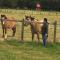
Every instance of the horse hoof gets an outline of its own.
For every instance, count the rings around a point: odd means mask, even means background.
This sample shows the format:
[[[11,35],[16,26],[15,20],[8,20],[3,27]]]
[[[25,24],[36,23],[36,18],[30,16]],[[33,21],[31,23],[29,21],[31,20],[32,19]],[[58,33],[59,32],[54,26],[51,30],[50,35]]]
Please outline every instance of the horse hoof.
[[[7,39],[7,33],[5,36],[5,39]]]

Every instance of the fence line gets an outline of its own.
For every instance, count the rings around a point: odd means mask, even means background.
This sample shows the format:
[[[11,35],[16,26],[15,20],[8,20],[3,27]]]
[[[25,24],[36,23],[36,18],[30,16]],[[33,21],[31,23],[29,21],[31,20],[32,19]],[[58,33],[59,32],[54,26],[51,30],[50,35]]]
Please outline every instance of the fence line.
[[[54,36],[53,41],[55,44],[56,40],[56,35],[57,31],[56,33],[57,29],[57,25],[59,25],[60,25],[60,24],[57,24],[57,21],[53,22],[55,23],[49,23],[49,24],[54,26],[54,30],[53,33],[54,31]],[[24,19],[20,21],[15,21],[17,22],[21,22],[22,23],[21,30],[21,41],[25,40],[24,39]],[[12,20],[7,20],[10,21]],[[13,19],[12,21],[14,21]],[[0,20],[1,20],[1,19],[0,18]]]
[[[55,23],[49,23],[47,24],[54,25],[54,36],[53,41],[55,44],[56,40],[56,32],[57,28],[56,30],[57,26],[57,21],[53,22]],[[25,40],[23,39],[24,37],[24,24],[23,26],[24,23],[22,23],[22,40]],[[24,20],[22,21],[24,22]],[[39,23],[40,23],[40,22],[39,21]]]

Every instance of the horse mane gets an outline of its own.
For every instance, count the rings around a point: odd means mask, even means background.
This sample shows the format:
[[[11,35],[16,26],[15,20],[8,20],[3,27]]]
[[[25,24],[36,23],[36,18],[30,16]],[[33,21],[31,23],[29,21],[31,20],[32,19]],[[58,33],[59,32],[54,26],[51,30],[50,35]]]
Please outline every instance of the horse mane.
[[[11,21],[16,22],[16,19],[13,17],[9,17],[5,20],[7,21]]]

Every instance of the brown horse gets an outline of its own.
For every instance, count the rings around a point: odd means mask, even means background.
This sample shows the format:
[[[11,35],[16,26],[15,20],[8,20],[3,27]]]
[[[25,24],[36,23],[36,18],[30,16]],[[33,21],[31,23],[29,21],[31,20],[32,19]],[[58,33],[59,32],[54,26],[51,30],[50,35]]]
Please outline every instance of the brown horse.
[[[7,29],[12,29],[13,33],[12,36],[15,36],[16,30],[16,20],[12,18],[7,18],[6,15],[1,15],[1,22],[3,33],[3,37],[6,38],[7,38]]]
[[[30,25],[31,27],[32,38],[32,42],[34,38],[35,33],[37,36],[38,42],[39,44],[39,34],[41,33],[41,29],[43,25],[43,23],[42,25],[43,21],[38,21],[34,19],[36,18],[29,16],[25,16],[24,23],[24,25]]]

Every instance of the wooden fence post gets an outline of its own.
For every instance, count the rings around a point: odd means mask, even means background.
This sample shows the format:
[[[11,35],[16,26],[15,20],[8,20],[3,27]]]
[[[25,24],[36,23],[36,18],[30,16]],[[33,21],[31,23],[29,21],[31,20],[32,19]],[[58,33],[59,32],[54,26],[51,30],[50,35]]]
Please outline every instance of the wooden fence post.
[[[56,31],[57,25],[57,21],[55,21],[54,24],[54,44],[56,41]]]
[[[24,35],[24,20],[23,18],[22,25],[21,36],[21,41],[23,41]]]

